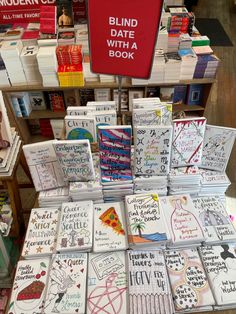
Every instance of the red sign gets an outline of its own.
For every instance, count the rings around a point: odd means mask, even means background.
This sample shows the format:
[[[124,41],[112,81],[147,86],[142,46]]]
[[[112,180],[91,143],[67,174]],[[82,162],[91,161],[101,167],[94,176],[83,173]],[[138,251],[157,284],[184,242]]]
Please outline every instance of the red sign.
[[[88,13],[89,21],[91,65],[93,72],[97,73],[127,76],[138,78],[149,78],[151,70],[155,46],[159,28],[159,24],[162,10],[163,0],[121,0],[117,1],[111,0],[88,0]]]
[[[55,4],[56,0],[0,0],[0,24],[6,24],[33,22],[39,22],[40,16],[40,6],[42,5],[46,5]]]

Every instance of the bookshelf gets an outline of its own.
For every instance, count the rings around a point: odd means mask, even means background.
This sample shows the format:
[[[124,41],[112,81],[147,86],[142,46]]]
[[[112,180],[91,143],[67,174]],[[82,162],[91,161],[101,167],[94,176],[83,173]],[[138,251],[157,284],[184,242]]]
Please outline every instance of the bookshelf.
[[[64,91],[74,89],[79,90],[88,89],[103,88],[118,89],[118,83],[106,83],[94,82],[92,83],[87,83],[83,86],[73,87],[75,86],[63,87],[47,87],[39,85],[27,86],[15,86],[2,88],[2,90],[13,124],[17,127],[22,139],[26,143],[33,143],[51,139],[40,135],[31,135],[29,126],[27,122],[28,120],[39,119],[63,119],[67,112],[54,112],[49,109],[45,110],[33,111],[30,113],[29,117],[24,117],[16,118],[12,108],[8,97],[8,93],[15,92],[45,91]],[[173,107],[174,112],[180,111],[184,111],[187,116],[193,114],[200,116],[203,116],[212,85],[216,82],[216,79],[204,79],[182,80],[178,82],[168,83],[153,84],[143,85],[132,85],[131,79],[126,79],[124,83],[122,83],[122,89],[134,90],[135,89],[142,89],[144,92],[144,97],[147,97],[147,92],[149,87],[171,87],[179,85],[200,84],[204,84],[203,100],[201,105],[174,104]],[[122,123],[128,123],[133,113],[129,111],[122,111]]]

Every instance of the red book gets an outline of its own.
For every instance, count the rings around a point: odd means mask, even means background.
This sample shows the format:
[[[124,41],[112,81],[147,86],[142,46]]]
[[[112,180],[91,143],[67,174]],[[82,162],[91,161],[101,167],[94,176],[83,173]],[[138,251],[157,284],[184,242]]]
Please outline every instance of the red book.
[[[57,11],[56,6],[46,6],[44,5],[40,7],[40,31],[41,33],[52,34],[56,34],[57,30],[56,24],[57,26],[57,21],[56,17]]]
[[[55,92],[48,92],[48,93],[50,104],[51,109],[55,112],[64,112],[65,110],[64,96],[62,91],[59,91]]]

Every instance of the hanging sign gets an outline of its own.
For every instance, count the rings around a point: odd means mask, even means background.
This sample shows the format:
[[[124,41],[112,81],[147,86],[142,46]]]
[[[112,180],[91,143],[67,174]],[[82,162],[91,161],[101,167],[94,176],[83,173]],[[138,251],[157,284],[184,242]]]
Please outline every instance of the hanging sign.
[[[121,0],[117,1],[111,0],[88,0],[88,10],[90,41],[90,54],[92,71],[96,73],[116,75],[127,76],[137,78],[149,78],[151,70],[155,46],[159,28],[159,24],[162,10],[163,0]]]
[[[26,23],[31,22],[39,22],[40,18],[40,6],[42,5],[46,5],[55,4],[56,0],[0,0],[0,24]]]

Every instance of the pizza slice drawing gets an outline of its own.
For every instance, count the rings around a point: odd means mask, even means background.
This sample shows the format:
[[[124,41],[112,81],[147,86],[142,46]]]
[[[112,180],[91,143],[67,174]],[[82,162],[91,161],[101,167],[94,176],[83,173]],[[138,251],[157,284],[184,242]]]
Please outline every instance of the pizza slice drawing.
[[[114,207],[111,207],[105,211],[99,218],[102,222],[105,225],[112,228],[117,234],[121,235],[125,235],[125,232],[123,228],[122,224],[116,211]]]

